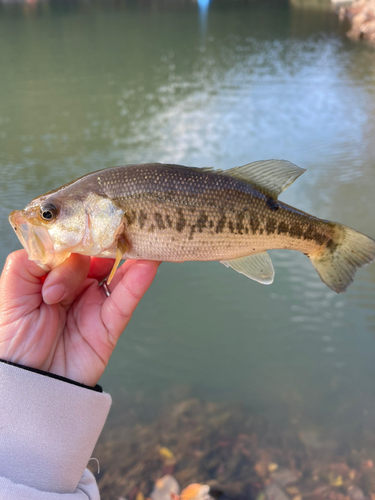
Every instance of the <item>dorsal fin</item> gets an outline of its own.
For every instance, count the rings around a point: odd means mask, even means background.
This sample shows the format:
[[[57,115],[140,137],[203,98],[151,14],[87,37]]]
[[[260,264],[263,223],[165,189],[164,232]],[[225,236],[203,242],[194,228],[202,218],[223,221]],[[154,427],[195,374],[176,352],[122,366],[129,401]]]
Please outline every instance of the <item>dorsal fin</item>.
[[[265,160],[251,163],[243,166],[237,167],[221,172],[222,174],[231,176],[249,183],[264,193],[276,198],[286,189],[302,174],[307,171],[286,160]]]
[[[216,174],[217,173],[224,173],[226,172],[222,169],[218,169],[214,167],[189,167],[187,168],[202,172],[207,172]]]

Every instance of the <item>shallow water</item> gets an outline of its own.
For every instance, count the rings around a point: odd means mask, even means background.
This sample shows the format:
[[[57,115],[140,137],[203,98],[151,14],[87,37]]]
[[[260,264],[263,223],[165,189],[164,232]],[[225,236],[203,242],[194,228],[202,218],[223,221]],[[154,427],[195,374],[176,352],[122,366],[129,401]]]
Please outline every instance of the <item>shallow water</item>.
[[[0,218],[0,262],[19,245],[6,219],[10,211],[24,206],[31,198],[91,171],[119,164],[154,161],[227,168],[260,159],[285,158],[309,170],[280,198],[320,217],[341,221],[375,238],[374,208],[375,166],[375,50],[344,39],[345,28],[330,11],[294,8],[286,2],[212,1],[206,12],[190,1],[50,2],[29,5],[0,3]],[[216,263],[162,264],[157,278],[120,341],[101,383],[114,396],[113,417],[122,412],[125,394],[139,394],[148,409],[165,403],[161,395],[177,385],[191,385],[193,394],[204,399],[241,402],[279,418],[301,422],[304,427],[319,425],[329,433],[362,433],[373,427],[375,413],[375,265],[362,269],[346,295],[337,296],[322,284],[306,257],[289,251],[271,252],[276,272],[275,284],[264,287]]]

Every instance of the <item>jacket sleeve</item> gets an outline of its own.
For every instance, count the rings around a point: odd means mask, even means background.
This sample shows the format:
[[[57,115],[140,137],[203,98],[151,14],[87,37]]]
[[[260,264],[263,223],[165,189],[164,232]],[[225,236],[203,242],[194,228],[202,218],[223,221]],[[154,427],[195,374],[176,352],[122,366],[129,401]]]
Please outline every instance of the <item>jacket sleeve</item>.
[[[99,500],[99,492],[93,475],[85,469],[104,424],[111,404],[111,399],[108,394],[99,392],[38,373],[0,362],[0,500]]]

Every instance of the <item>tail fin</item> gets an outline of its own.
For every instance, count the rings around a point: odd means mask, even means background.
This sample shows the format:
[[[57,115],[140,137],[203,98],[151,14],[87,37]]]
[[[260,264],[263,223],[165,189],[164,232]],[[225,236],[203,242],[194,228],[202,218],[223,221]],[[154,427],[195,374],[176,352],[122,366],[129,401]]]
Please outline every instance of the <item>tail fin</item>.
[[[335,231],[334,235],[323,251],[316,255],[309,255],[311,261],[323,282],[337,293],[344,293],[353,280],[356,270],[365,265],[375,261],[375,241],[369,237],[346,226],[334,223]]]

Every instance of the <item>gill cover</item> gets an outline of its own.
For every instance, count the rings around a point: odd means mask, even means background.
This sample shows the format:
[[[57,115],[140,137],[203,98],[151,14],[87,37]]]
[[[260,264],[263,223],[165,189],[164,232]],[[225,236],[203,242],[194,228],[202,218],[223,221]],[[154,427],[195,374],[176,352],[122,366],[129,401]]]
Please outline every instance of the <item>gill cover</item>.
[[[9,220],[19,239],[28,253],[29,259],[34,261],[45,270],[50,270],[56,267],[73,253],[79,253],[85,255],[95,256],[114,246],[123,222],[123,212],[114,205],[110,199],[91,192],[84,197],[70,196],[64,197],[54,194],[49,197],[43,196],[32,201],[24,210],[12,212],[9,216]],[[52,221],[44,220],[40,214],[41,207],[49,203],[58,207],[58,215]]]

